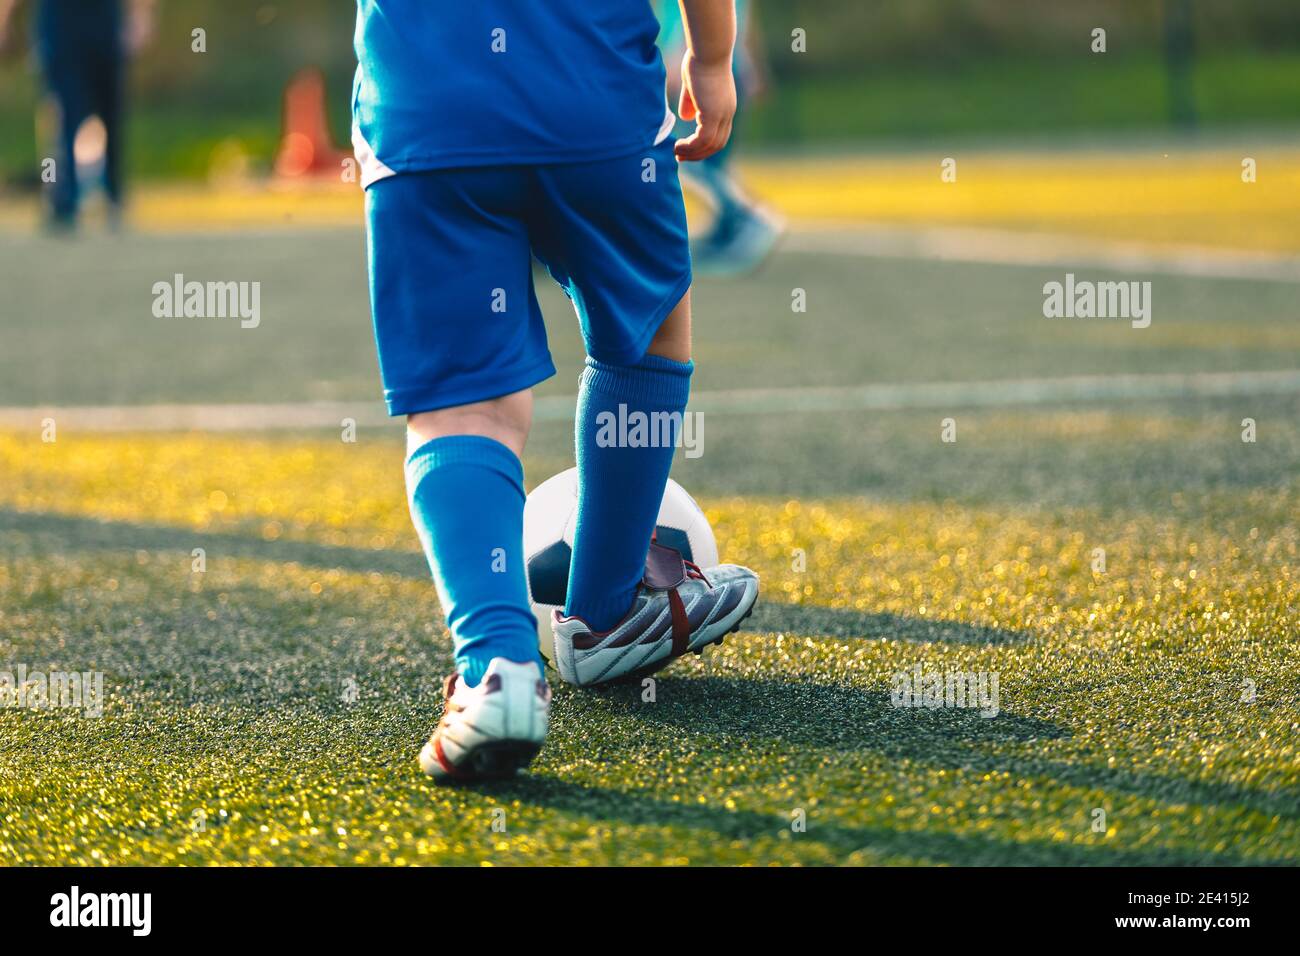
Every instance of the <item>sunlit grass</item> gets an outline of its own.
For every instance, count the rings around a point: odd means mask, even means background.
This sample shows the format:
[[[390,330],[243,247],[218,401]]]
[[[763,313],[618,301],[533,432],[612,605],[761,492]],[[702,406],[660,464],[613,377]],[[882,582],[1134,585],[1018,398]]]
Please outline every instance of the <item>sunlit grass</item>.
[[[0,454],[0,663],[104,672],[108,699],[103,718],[0,708],[0,860],[73,863],[1087,863],[1294,862],[1300,857],[1300,710],[1294,678],[1300,663],[1298,541],[1293,487],[1188,494],[1163,512],[850,499],[704,498],[726,556],[762,572],[766,595],[752,631],[662,674],[653,704],[635,687],[557,694],[554,729],[536,770],[512,784],[475,791],[439,791],[419,774],[412,757],[435,718],[449,645],[406,518],[397,441],[354,446],[310,437],[78,436],[44,447],[31,436],[1,436]],[[917,666],[998,673],[1001,713],[989,720],[968,711],[894,709],[889,700],[891,674]],[[205,548],[207,571],[193,571],[192,548]],[[806,833],[790,829],[797,809],[809,820]],[[361,691],[353,704],[342,693],[349,680]]]
[[[740,167],[744,179],[757,195],[797,223],[822,221],[888,223],[913,226],[961,226],[1058,233],[1116,242],[1205,246],[1279,252],[1300,251],[1300,152],[1292,145],[1246,143],[1237,149],[1195,147],[1028,150],[975,148],[879,153],[860,152],[846,156],[744,159]],[[252,178],[243,184],[142,186],[137,192],[131,215],[134,226],[149,232],[360,225],[364,198],[355,184],[323,182],[308,186],[273,186]],[[10,203],[0,214],[0,221],[26,228],[35,223],[35,203]],[[956,159],[957,181],[949,183],[940,180],[940,160]],[[1256,161],[1256,182],[1242,182],[1242,161],[1248,157]],[[709,215],[688,195],[693,219]]]
[[[1300,153],[1293,147],[1243,147],[1236,149],[1161,151],[1038,151],[1019,153],[976,149],[830,159],[806,158],[746,166],[746,174],[755,191],[792,217],[803,219],[886,222],[921,226],[952,225],[1061,233],[1116,241],[1202,245],[1290,252],[1300,250]],[[949,157],[956,160],[956,182],[941,182],[940,161]],[[1257,180],[1251,184],[1242,181],[1242,161],[1249,156],[1257,162]]]

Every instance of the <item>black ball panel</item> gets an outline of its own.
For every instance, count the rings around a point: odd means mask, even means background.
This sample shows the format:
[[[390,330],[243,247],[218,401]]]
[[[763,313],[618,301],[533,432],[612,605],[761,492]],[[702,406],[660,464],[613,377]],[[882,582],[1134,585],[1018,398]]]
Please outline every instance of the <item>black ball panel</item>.
[[[679,551],[686,560],[694,561],[687,532],[681,529],[659,525],[655,530],[655,539],[659,544]]]
[[[528,560],[528,576],[532,600],[539,604],[563,606],[566,600],[568,579],[572,554],[570,546],[561,539],[542,550]]]
[[[527,562],[530,596],[534,603],[546,605],[564,606],[567,595],[568,577],[572,555],[571,547],[562,540],[552,544],[533,555]],[[660,525],[655,528],[655,540],[661,544],[679,551],[686,560],[694,561],[687,532],[681,529]]]

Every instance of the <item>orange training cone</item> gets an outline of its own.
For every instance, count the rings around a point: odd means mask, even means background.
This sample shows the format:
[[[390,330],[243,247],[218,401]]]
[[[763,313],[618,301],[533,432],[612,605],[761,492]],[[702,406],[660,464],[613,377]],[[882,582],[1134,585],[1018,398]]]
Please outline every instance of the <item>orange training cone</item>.
[[[274,164],[275,176],[286,178],[339,175],[341,164],[352,153],[335,148],[329,132],[326,108],[324,75],[319,68],[308,67],[295,74],[284,89],[283,134]]]

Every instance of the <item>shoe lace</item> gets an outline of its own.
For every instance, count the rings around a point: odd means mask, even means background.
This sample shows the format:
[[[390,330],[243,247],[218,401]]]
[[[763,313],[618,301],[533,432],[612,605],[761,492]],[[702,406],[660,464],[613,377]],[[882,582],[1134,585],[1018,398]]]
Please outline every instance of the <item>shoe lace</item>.
[[[682,559],[686,570],[687,577],[704,581],[707,585],[711,586],[701,569],[694,563],[688,560]]]

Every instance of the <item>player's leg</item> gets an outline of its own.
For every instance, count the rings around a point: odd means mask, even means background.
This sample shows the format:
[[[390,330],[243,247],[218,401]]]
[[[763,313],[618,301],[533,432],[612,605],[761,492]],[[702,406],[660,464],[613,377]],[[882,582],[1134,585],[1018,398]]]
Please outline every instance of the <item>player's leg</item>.
[[[679,363],[691,362],[691,295],[689,289],[676,306],[669,314],[658,328],[647,349],[647,354],[661,357]]]
[[[406,475],[412,517],[433,572],[454,644],[457,669],[466,685],[477,686],[493,659],[540,663],[534,619],[528,601],[522,550],[523,469],[519,459],[531,424],[532,392],[528,388],[499,398],[409,415]]]
[[[533,391],[529,388],[501,397],[480,402],[412,414],[408,416],[408,450],[435,439],[465,434],[483,436],[506,446],[517,456],[521,456],[531,427],[533,408]]]
[[[575,448],[579,479],[578,505],[565,614],[580,617],[599,632],[617,625],[632,605],[644,572],[645,549],[653,532],[686,407],[694,365],[689,356],[689,341],[670,334],[660,346],[675,357],[648,351],[634,362],[588,356],[580,382],[575,423]],[[622,435],[617,423],[638,421],[669,423],[667,432],[650,424],[643,441],[631,430]],[[674,310],[689,316],[689,299],[684,295]]]
[[[477,686],[494,658],[537,663],[536,624],[528,604],[522,550],[523,471],[519,459],[531,425],[532,391],[525,389],[500,398],[409,415],[407,467],[408,490],[413,520],[432,569],[454,644],[457,669],[467,686]]]
[[[424,772],[446,779],[506,776],[530,761],[540,747],[546,729],[549,694],[537,645],[535,620],[529,608],[522,547],[524,488],[520,458],[531,420],[531,388],[495,399],[411,415],[408,420],[407,486],[412,518],[429,561],[454,647],[457,676],[447,682],[445,713],[419,756]]]
[[[645,550],[655,523],[687,401],[693,368],[688,347],[690,265],[685,218],[671,137],[645,152],[615,160],[545,168],[539,172],[539,214],[533,230],[534,249],[575,303],[589,354],[580,380],[575,423],[575,451],[579,476],[578,511],[566,609],[599,630],[613,626],[629,611],[644,571]],[[617,425],[639,419],[669,423],[671,435],[622,435]],[[662,336],[672,356],[647,351],[668,317],[676,314]]]
[[[372,303],[381,370],[390,413],[408,415],[408,449],[405,470],[411,516],[428,560],[453,643],[457,673],[446,682],[447,709],[419,759],[425,771],[439,778],[502,775],[533,757],[544,735],[549,702],[527,592],[522,548],[523,472],[519,457],[531,420],[531,387],[553,373],[532,283],[527,237],[514,212],[519,204],[518,173],[496,170],[450,170],[397,176],[374,183],[367,191]]]
[[[578,503],[565,613],[554,623],[557,665],[564,679],[586,685],[659,665],[686,651],[716,640],[749,612],[757,593],[757,579],[745,569],[721,570],[715,587],[673,551],[649,547],[685,414],[692,369],[690,342],[690,265],[684,213],[671,139],[638,156],[539,171],[543,214],[536,230],[537,253],[575,302],[589,352],[580,383],[575,421]]]

